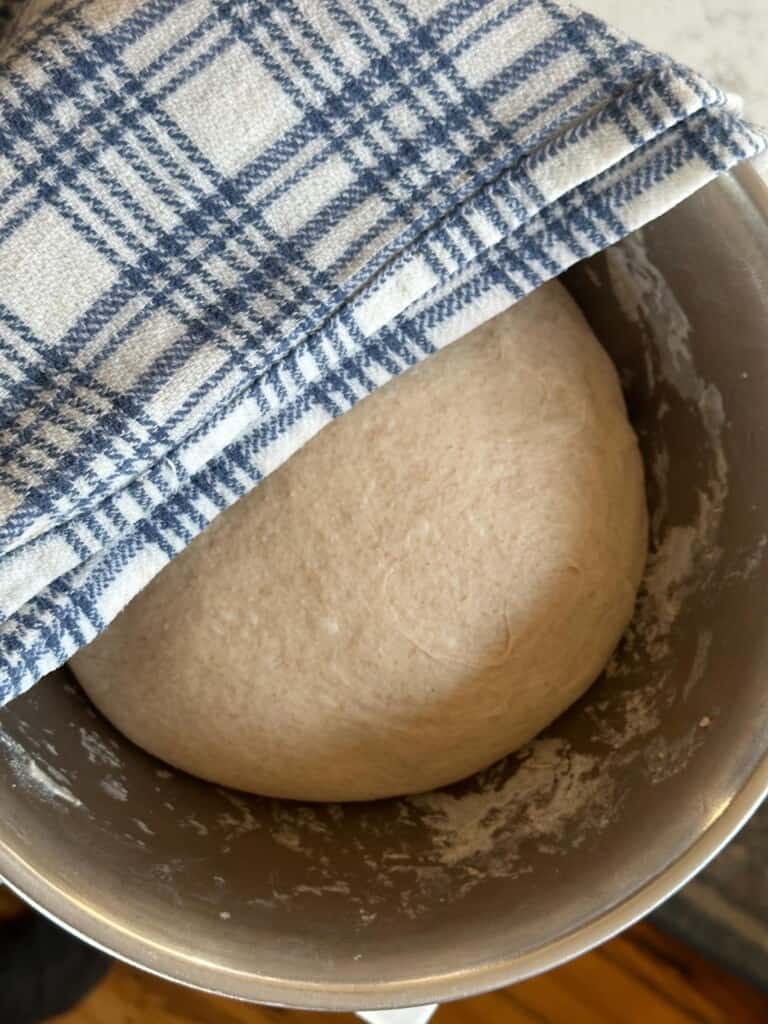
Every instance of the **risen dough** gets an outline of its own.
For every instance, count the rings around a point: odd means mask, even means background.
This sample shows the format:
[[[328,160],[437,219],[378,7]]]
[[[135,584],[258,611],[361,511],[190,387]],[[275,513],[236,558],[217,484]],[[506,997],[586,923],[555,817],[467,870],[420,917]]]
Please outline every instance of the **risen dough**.
[[[553,283],[373,394],[325,429],[255,490],[220,517],[139,595],[104,634],[73,659],[74,670],[97,706],[130,738],[159,757],[206,779],[263,794],[314,800],[358,800],[426,790],[465,777],[525,743],[582,694],[603,668],[631,614],[646,555],[646,514],[642,465],[614,368],[561,285]]]

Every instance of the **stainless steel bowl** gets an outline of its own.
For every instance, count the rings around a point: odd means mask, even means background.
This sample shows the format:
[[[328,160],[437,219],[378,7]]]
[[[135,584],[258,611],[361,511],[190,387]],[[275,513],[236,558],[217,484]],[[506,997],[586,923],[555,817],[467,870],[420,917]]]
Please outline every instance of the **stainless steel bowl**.
[[[768,206],[765,189],[752,170],[745,169],[707,188],[624,244],[569,273],[566,280],[620,367],[648,466],[656,552],[634,630],[607,675],[528,752],[440,795],[359,806],[310,806],[245,797],[170,771],[117,735],[62,672],[55,674],[0,714],[0,872],[22,895],[67,927],[128,961],[182,982],[256,1001],[335,1010],[412,1005],[466,996],[538,973],[599,943],[644,914],[700,868],[748,817],[768,787],[768,477]]]

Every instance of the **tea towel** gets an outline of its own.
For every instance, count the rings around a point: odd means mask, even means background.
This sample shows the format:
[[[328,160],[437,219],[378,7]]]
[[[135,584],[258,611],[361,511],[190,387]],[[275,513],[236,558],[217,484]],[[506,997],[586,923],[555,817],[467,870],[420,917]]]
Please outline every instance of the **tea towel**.
[[[765,141],[719,89],[663,55],[652,53],[575,7],[547,0],[30,0],[16,4],[0,54],[0,704],[13,698],[92,639],[149,580],[205,526],[330,421],[365,395],[566,269],[661,214],[715,176],[763,149]]]

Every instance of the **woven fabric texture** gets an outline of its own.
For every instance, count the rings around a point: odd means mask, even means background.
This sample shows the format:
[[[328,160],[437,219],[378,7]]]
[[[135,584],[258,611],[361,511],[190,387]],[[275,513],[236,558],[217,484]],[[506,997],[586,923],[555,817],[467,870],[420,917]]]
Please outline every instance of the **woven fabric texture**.
[[[731,110],[727,96],[700,76],[626,39],[592,16],[551,0],[29,0],[18,7],[0,51],[0,705],[22,691],[93,638],[150,579],[206,525],[326,424],[375,388],[572,265],[659,215],[721,172],[764,148],[763,136]]]

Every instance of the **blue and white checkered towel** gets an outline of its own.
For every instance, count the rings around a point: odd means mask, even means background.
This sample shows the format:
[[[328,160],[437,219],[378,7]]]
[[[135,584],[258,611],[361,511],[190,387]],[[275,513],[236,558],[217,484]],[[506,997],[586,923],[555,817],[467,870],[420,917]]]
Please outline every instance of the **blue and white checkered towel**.
[[[18,4],[0,57],[0,705],[84,646],[196,534],[330,420],[380,384],[514,302],[541,283],[662,213],[720,172],[763,148],[759,133],[737,117],[724,94],[696,74],[617,35],[597,19],[552,0],[32,0]]]

